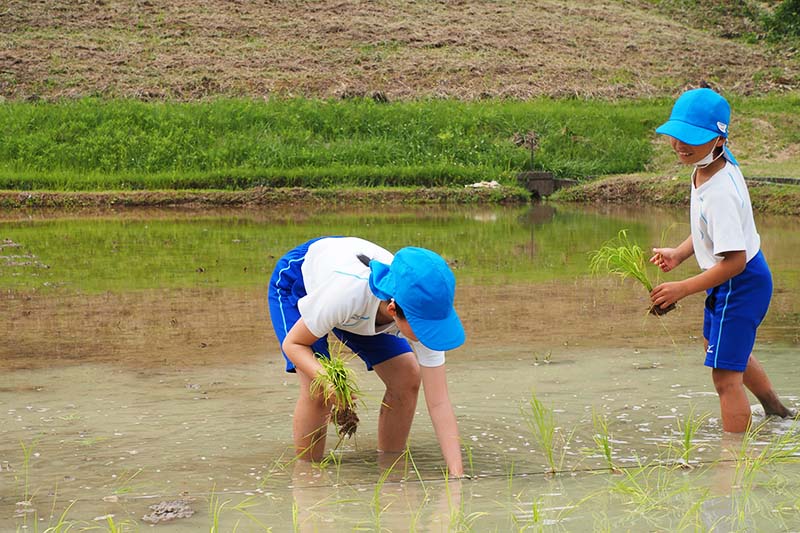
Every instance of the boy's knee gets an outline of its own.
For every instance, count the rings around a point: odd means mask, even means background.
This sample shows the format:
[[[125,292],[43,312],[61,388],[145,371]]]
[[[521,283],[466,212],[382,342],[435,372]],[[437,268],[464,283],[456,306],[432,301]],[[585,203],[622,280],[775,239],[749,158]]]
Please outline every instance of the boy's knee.
[[[421,380],[418,372],[415,373],[406,377],[400,382],[395,384],[393,390],[394,394],[415,396],[418,395],[421,384]]]
[[[419,393],[421,385],[421,378],[418,370],[414,370],[403,376],[403,378],[398,380],[393,380],[387,387],[387,391],[388,393],[398,397],[416,397]]]
[[[731,393],[737,393],[743,388],[743,373],[730,370],[718,369],[713,369],[712,374],[713,381],[716,391],[720,396]]]

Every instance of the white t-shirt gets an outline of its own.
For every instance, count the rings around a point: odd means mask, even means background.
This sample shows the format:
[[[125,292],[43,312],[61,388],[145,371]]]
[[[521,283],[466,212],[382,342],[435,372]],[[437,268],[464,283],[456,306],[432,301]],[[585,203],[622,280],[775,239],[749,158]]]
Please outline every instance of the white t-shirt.
[[[741,171],[737,165],[728,163],[710,179],[699,187],[692,185],[691,200],[691,230],[695,256],[701,269],[706,270],[712,267],[723,259],[722,253],[732,251],[745,251],[747,261],[753,258],[760,250],[760,238],[755,226],[749,193]]]
[[[388,265],[393,261],[393,254],[373,243],[359,238],[344,237],[320,239],[310,245],[301,268],[307,295],[298,301],[298,308],[306,326],[316,337],[322,337],[334,328],[364,336],[369,336],[383,333],[402,336],[394,321],[376,328],[376,319],[380,301],[369,289],[370,268],[358,260],[359,253]],[[408,340],[417,356],[420,365],[428,367],[441,366],[445,361],[445,352],[428,349],[421,342]]]

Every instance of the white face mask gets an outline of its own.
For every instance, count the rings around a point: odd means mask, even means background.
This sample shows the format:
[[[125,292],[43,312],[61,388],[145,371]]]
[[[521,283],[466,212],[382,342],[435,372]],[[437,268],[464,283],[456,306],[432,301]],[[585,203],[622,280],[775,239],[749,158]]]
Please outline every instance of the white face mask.
[[[714,145],[708,155],[699,161],[695,163],[695,168],[704,168],[708,166],[718,159],[718,158],[722,156],[724,152],[724,144],[719,154],[715,158],[714,152],[718,146]]]

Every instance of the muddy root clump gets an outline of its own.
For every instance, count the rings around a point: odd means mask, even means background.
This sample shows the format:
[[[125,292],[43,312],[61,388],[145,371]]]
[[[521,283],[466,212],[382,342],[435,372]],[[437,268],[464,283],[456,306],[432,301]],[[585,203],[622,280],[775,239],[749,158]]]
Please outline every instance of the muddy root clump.
[[[359,420],[355,410],[349,407],[345,408],[345,409],[337,411],[334,416],[335,423],[338,427],[338,433],[340,437],[350,437],[356,432]]]
[[[662,316],[675,309],[676,309],[676,305],[674,303],[667,306],[669,307],[663,308],[658,305],[654,305],[650,307],[649,312],[650,314],[658,316]]]

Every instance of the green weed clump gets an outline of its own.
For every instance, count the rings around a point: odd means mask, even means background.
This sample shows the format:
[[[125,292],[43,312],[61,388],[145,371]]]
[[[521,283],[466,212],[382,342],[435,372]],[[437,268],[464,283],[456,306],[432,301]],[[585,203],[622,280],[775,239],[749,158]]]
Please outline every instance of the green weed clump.
[[[653,285],[646,271],[647,262],[643,249],[629,240],[627,230],[621,230],[617,237],[606,242],[597,250],[592,253],[590,260],[590,270],[594,275],[602,272],[617,275],[624,279],[632,278],[642,284],[649,294],[653,289]],[[676,308],[674,303],[667,307],[651,306],[649,312],[655,315],[662,315]]]

